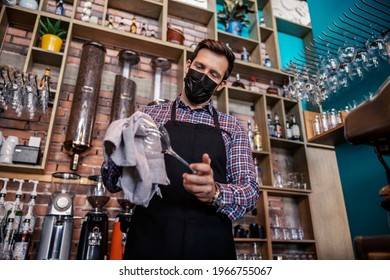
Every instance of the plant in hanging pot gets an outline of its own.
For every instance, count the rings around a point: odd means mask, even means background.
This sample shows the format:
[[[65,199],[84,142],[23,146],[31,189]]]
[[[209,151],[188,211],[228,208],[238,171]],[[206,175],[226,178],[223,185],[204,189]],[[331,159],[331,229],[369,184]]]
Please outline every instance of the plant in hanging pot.
[[[61,22],[62,21],[58,20],[53,24],[48,17],[47,19],[46,17],[46,22],[45,22],[41,19],[39,20],[39,24],[40,28],[39,33],[42,37],[41,48],[47,50],[58,52],[60,51],[63,43],[63,39],[64,39],[67,33],[67,30],[62,29],[61,26]]]
[[[244,0],[224,0],[223,9],[217,12],[217,18],[219,23],[223,24],[227,32],[237,35],[241,35],[242,29],[247,26],[250,22],[247,17],[247,13],[254,13],[255,11],[249,8],[248,4],[244,4]]]

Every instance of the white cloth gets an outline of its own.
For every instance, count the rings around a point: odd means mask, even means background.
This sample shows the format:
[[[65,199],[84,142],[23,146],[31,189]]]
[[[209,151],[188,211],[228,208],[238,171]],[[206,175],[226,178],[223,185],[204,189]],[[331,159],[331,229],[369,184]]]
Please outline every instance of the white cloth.
[[[158,129],[151,117],[144,113],[138,111],[126,119],[117,120],[111,123],[106,132],[103,144],[104,159],[107,160],[109,156],[117,166],[123,167],[123,172],[118,181],[117,186],[123,189],[125,198],[137,205],[141,205],[147,207],[151,199],[156,192],[161,197],[161,192],[157,184],[168,185],[169,181],[167,176],[165,167],[164,156],[161,152],[161,143],[158,133],[151,133],[150,129]]]

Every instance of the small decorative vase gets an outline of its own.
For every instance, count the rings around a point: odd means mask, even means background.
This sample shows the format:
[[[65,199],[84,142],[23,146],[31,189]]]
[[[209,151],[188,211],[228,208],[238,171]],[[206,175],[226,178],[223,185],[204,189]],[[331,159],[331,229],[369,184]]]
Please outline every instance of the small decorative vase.
[[[231,21],[233,22],[229,22],[228,29],[227,27],[226,31],[234,35],[236,35],[241,36],[242,26],[242,24],[240,22],[236,21]]]
[[[20,0],[19,5],[19,6],[34,10],[37,10],[38,8],[38,2],[35,0]]]
[[[63,40],[59,37],[55,35],[51,34],[46,34],[42,36],[42,43],[41,45],[42,49],[58,52],[60,51],[63,43]]]

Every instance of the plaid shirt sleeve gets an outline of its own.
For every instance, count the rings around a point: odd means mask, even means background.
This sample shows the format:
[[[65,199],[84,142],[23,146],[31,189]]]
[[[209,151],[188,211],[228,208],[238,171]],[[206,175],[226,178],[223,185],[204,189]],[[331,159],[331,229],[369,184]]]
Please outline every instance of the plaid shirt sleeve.
[[[232,220],[236,220],[242,217],[246,213],[255,207],[259,196],[260,190],[259,186],[256,180],[256,172],[254,164],[248,136],[246,131],[238,119],[234,118],[234,124],[229,126],[233,128],[230,132],[230,136],[224,134],[224,138],[231,138],[225,140],[227,151],[227,184],[218,183],[222,194],[222,200],[218,211],[227,215]]]

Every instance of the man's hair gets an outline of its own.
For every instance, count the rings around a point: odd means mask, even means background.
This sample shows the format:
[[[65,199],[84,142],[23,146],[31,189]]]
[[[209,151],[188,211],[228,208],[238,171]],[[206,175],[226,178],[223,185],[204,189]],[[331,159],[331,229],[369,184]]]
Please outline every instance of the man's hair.
[[[228,68],[223,78],[225,81],[229,76],[233,69],[235,58],[235,57],[232,51],[222,42],[216,40],[210,39],[204,39],[198,44],[191,57],[191,59],[190,57],[191,63],[195,59],[198,53],[201,49],[207,49],[219,55],[225,56],[228,62]]]

